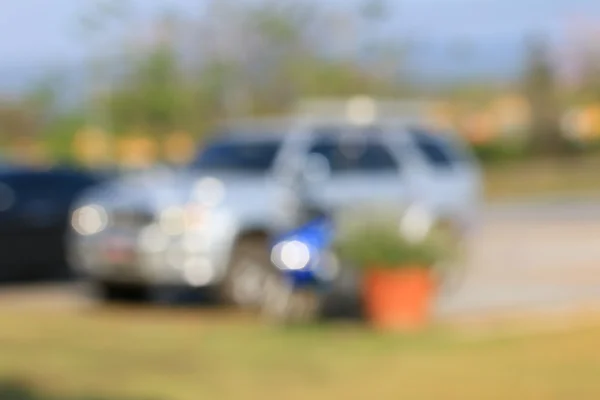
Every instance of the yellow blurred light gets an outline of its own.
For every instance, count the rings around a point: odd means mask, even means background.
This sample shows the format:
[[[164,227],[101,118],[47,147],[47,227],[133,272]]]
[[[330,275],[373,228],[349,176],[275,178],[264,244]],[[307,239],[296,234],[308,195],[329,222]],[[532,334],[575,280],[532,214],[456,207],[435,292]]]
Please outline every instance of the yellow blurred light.
[[[365,96],[358,96],[350,100],[349,100],[347,108],[347,118],[353,123],[359,125],[369,124],[373,122],[376,118],[377,112],[377,108],[374,100],[369,97]]]

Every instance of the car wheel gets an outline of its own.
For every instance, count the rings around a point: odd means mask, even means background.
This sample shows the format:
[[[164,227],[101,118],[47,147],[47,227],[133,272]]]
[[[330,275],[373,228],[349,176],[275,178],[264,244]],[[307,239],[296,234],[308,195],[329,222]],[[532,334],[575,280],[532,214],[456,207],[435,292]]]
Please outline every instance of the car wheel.
[[[260,306],[264,292],[264,288],[269,277],[275,274],[274,267],[271,265],[269,249],[267,240],[262,238],[242,239],[236,246],[235,246],[223,285],[223,297],[226,302],[245,309],[256,309]]]
[[[353,319],[362,317],[362,298],[361,294],[362,286],[362,279],[359,269],[351,265],[345,264],[340,269],[340,273],[332,283],[324,302],[323,309],[324,318],[351,318]]]
[[[148,300],[149,295],[148,288],[143,285],[135,284],[129,284],[109,282],[96,282],[94,285],[96,294],[103,302],[110,303],[140,303]]]

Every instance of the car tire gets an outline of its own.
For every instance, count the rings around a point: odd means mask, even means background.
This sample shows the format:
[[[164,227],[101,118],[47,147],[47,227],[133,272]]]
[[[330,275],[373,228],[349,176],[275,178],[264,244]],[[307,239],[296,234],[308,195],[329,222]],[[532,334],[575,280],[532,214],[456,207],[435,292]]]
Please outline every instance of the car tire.
[[[264,288],[269,278],[276,274],[275,268],[271,265],[268,242],[266,238],[259,236],[260,237],[243,238],[236,245],[233,251],[221,291],[223,300],[228,304],[245,309],[255,310],[260,308],[264,294]]]
[[[324,301],[323,312],[325,318],[336,319],[360,319],[362,316],[362,277],[359,269],[351,265],[346,264],[341,267],[338,275],[332,283],[330,288]]]
[[[96,282],[94,285],[96,295],[103,303],[141,303],[147,301],[149,298],[149,291],[146,286],[138,284],[130,284],[110,282]]]

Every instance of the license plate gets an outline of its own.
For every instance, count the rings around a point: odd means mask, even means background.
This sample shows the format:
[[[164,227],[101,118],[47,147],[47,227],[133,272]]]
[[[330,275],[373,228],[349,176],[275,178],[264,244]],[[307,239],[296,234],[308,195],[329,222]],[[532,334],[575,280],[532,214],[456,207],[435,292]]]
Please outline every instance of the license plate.
[[[135,249],[133,244],[129,240],[121,238],[112,238],[107,241],[105,250],[105,254],[107,259],[110,263],[117,264],[127,264],[133,262],[135,259]]]

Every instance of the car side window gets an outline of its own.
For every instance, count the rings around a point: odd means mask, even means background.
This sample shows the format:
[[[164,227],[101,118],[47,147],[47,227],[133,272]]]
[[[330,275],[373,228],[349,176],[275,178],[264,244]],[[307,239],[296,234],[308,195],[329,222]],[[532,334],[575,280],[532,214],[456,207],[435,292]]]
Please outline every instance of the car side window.
[[[74,174],[46,173],[25,173],[11,176],[4,180],[5,184],[12,188],[17,196],[22,199],[47,198],[69,198],[95,183],[92,179]]]
[[[415,133],[414,136],[416,146],[421,154],[432,167],[439,169],[449,169],[453,167],[456,161],[451,148],[441,140],[437,140],[429,135],[421,133]]]
[[[277,139],[270,139],[268,140],[247,141],[225,140],[215,141],[202,150],[192,165],[193,168],[209,170],[229,170],[245,172],[265,173],[270,169],[281,147],[281,140]]]
[[[318,138],[312,144],[309,150],[309,154],[316,154],[321,156],[327,160],[331,173],[338,173],[357,172],[372,173],[391,172],[398,171],[399,167],[398,163],[388,148],[380,142],[372,139],[362,140],[340,140],[336,138]]]
[[[25,197],[26,198],[31,197],[31,195],[39,191],[40,182],[35,175],[28,173],[21,174],[15,174],[7,177],[2,181],[9,187],[21,198]]]
[[[77,194],[82,191],[98,183],[96,179],[90,176],[83,174],[74,173],[70,174],[64,174],[62,175],[58,174],[52,178],[48,179],[50,184],[54,184],[61,185],[64,189],[65,193],[69,195]]]

